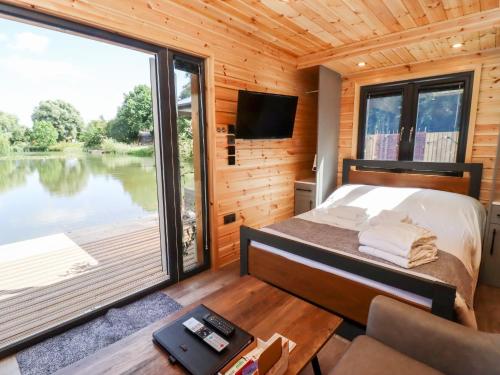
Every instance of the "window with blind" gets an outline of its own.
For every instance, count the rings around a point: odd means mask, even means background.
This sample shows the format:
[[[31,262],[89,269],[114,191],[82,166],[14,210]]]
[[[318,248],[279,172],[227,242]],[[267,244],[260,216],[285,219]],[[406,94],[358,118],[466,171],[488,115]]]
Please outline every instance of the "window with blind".
[[[361,159],[380,160],[401,160],[439,162],[463,162],[465,157],[473,78],[473,71],[443,76],[362,87],[360,95],[360,120],[357,157]]]

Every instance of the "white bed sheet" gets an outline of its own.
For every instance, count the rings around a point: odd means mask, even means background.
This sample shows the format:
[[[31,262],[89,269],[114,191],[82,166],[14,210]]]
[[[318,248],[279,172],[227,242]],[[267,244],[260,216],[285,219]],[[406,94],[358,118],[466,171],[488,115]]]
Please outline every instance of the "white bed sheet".
[[[255,241],[251,241],[251,245],[257,246],[259,248],[266,251],[307,266],[346,278],[347,279],[378,289],[396,296],[408,301],[430,308],[432,304],[432,300],[418,295],[374,280],[324,264],[277,248]]]
[[[406,214],[414,223],[430,230],[437,236],[436,246],[441,250],[449,253],[460,259],[473,279],[477,280],[481,258],[481,245],[486,216],[485,208],[478,200],[464,195],[428,189],[388,187],[355,184],[342,186],[329,196],[327,200],[318,207],[297,217],[307,220],[332,225],[328,210],[337,206],[350,206],[366,209],[367,218],[365,223],[358,224],[348,229],[361,230],[368,224],[369,219],[377,215],[383,210],[391,210]]]

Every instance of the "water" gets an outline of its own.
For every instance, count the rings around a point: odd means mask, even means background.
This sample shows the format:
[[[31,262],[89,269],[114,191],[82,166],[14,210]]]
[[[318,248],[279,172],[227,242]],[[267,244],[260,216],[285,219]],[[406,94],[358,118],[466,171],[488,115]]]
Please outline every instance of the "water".
[[[103,225],[140,219],[157,214],[158,205],[155,163],[153,157],[117,156],[113,155],[93,156],[85,154],[76,156],[50,153],[45,155],[22,155],[0,160],[0,245],[47,235]]]

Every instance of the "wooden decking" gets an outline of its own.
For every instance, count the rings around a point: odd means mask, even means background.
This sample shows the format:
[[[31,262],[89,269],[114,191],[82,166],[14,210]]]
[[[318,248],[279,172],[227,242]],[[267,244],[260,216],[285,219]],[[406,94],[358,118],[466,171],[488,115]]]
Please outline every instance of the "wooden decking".
[[[15,342],[46,330],[120,298],[168,279],[162,267],[159,230],[157,225],[149,224],[134,230],[127,229],[118,234],[116,230],[107,235],[101,231],[99,236],[78,233],[60,234],[59,237],[45,239],[45,244],[48,240],[66,244],[62,247],[51,251],[37,250],[37,246],[29,246],[31,252],[23,257],[22,251],[12,259],[0,259],[0,348],[4,348]],[[91,241],[85,240],[92,236]]]

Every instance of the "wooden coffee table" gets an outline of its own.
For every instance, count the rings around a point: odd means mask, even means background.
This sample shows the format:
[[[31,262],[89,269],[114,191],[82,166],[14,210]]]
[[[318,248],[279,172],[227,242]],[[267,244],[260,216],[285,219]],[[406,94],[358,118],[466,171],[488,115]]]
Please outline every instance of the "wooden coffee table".
[[[183,309],[79,361],[61,370],[59,374],[132,374],[182,374],[186,372],[179,366],[170,364],[166,353],[152,343],[152,333],[184,314],[191,309],[201,303],[233,322],[256,337],[266,340],[277,332],[289,338],[297,343],[296,348],[290,353],[288,374],[298,374],[308,363],[312,362],[315,373],[320,373],[318,361],[316,355],[333,334],[335,329],[343,322],[341,318],[250,276],[245,276],[194,304]]]

